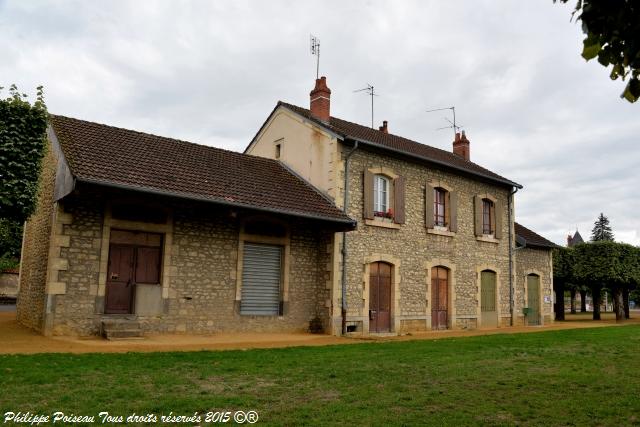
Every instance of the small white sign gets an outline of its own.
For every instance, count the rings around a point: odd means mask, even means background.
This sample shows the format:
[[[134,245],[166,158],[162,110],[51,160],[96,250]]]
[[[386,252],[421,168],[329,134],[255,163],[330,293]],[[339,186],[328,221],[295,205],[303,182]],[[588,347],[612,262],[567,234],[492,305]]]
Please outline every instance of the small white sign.
[[[550,303],[551,301],[551,297],[549,296],[544,296],[544,302],[546,303]]]

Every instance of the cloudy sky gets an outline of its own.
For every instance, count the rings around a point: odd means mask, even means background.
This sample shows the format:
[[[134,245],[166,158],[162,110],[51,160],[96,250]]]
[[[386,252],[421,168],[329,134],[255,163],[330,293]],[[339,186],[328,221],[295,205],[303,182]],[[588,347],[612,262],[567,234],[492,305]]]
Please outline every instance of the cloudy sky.
[[[568,232],[578,229],[586,239],[599,212],[607,214],[618,240],[640,245],[640,203],[636,192],[640,179],[640,103],[633,105],[619,98],[624,84],[608,79],[608,71],[595,62],[587,63],[579,56],[583,37],[579,24],[569,22],[573,6],[544,1],[260,1],[54,1],[0,0],[0,87],[16,83],[22,91],[33,95],[36,85],[44,84],[48,109],[54,113],[242,151],[279,99],[307,107],[315,75],[315,58],[309,54],[309,33],[321,39],[321,75],[326,75],[332,92],[332,115],[363,124],[370,124],[370,100],[365,94],[352,92],[371,83],[380,95],[375,100],[375,124],[388,119],[391,132],[450,151],[453,131],[436,129],[446,125],[447,112],[425,113],[428,109],[455,105],[458,119],[472,142],[472,160],[525,186],[516,196],[517,221],[562,245]]]

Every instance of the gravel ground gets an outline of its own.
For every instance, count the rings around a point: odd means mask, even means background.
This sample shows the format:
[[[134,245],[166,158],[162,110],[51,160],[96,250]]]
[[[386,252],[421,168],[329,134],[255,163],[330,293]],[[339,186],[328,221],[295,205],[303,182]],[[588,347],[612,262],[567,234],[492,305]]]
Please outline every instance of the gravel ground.
[[[212,335],[160,335],[150,336],[143,339],[110,341],[96,337],[45,337],[18,324],[15,315],[15,311],[0,312],[0,354],[22,353],[26,354],[56,352],[82,353],[99,352],[129,352],[184,351],[239,349],[260,348],[273,348],[295,346],[312,346],[356,343],[368,340],[390,341],[399,340],[432,339],[483,335],[505,333],[523,333],[562,329],[617,326],[611,313],[603,314],[603,321],[591,321],[584,315],[567,315],[568,321],[555,323],[540,327],[521,327],[466,331],[462,330],[427,332],[401,336],[391,336],[375,338],[348,338],[300,333],[279,334],[263,333],[216,334]],[[640,323],[640,311],[632,311],[631,318],[622,324]]]

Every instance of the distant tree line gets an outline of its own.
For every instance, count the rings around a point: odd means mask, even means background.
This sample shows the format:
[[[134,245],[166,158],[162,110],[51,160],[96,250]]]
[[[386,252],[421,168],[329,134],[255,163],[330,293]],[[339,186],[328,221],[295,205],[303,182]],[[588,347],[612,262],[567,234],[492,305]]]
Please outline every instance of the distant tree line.
[[[629,318],[629,297],[632,290],[637,289],[640,282],[640,248],[628,244],[615,242],[613,233],[606,216],[601,213],[594,225],[590,242],[579,244],[571,248],[557,248],[554,252],[554,290],[556,294],[555,312],[557,320],[564,320],[565,307],[564,302],[564,291],[570,291],[572,299],[571,311],[575,313],[575,295],[579,292],[581,296],[581,311],[586,311],[585,301],[587,290],[591,293],[593,304],[593,320],[601,320],[600,308],[603,291],[608,290],[613,295],[613,306],[617,322]]]

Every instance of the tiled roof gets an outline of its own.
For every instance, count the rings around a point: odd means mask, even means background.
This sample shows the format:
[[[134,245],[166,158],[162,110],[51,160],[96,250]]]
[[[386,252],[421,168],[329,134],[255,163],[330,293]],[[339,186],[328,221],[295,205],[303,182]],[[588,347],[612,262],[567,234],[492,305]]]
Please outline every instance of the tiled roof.
[[[515,221],[514,226],[517,239],[521,241],[523,240],[527,247],[549,248],[550,249],[558,247],[559,246],[541,236],[529,229],[516,222]]]
[[[55,133],[72,173],[77,180],[106,185],[113,185],[145,192],[151,192],[236,206],[350,224],[354,222],[316,189],[283,166],[277,161],[149,134],[61,116],[50,115],[50,124]]]
[[[395,151],[449,168],[455,169],[465,173],[481,177],[492,181],[522,188],[522,186],[476,164],[450,152],[423,144],[395,135],[337,118],[331,116],[328,123],[313,117],[308,109],[300,107],[280,101],[278,104],[335,133],[343,138],[359,140],[381,148]]]

